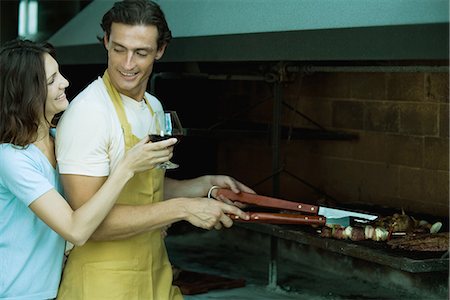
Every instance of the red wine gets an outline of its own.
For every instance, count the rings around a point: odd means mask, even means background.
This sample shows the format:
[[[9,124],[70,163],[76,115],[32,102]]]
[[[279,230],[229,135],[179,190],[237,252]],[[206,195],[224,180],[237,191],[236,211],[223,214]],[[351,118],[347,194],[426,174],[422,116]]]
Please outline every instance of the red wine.
[[[182,135],[165,135],[163,136],[154,134],[150,134],[149,136],[151,141],[153,142],[157,142],[171,138],[177,138],[178,142],[177,143],[181,140]]]

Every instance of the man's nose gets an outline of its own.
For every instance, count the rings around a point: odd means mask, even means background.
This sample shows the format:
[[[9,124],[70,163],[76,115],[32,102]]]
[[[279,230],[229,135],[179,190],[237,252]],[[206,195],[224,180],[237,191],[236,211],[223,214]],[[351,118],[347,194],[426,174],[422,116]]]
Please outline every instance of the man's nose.
[[[130,51],[130,52],[127,53],[124,67],[125,69],[130,70],[134,68],[134,53]]]

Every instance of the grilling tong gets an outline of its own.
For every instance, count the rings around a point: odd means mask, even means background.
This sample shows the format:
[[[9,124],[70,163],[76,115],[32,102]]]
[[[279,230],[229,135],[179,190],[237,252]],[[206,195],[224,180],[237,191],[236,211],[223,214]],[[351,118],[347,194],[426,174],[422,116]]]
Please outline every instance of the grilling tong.
[[[364,223],[375,219],[379,216],[374,215],[345,210],[325,207],[285,200],[254,194],[242,192],[237,194],[228,189],[219,188],[217,192],[217,196],[222,195],[230,200],[261,207],[273,208],[282,210],[287,212],[278,213],[270,212],[246,212],[250,215],[250,220],[244,220],[235,215],[229,215],[234,221],[279,224],[292,224],[315,225],[321,226],[326,225],[338,224],[342,226],[349,226],[351,222],[357,221]]]

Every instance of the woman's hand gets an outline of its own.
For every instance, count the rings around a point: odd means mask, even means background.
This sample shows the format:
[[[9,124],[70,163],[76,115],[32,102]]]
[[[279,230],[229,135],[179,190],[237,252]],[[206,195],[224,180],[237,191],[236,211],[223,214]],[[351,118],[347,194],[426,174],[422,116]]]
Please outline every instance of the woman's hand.
[[[133,147],[127,151],[121,163],[127,168],[134,174],[136,173],[145,171],[153,168],[160,163],[168,161],[172,158],[173,154],[173,147],[177,141],[176,137],[165,140],[157,142],[149,142],[149,137],[146,137]]]

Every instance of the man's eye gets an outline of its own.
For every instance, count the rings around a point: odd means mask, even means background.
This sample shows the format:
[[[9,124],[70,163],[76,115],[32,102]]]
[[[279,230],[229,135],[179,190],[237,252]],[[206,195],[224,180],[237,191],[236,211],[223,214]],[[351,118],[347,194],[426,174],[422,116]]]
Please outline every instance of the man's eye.
[[[144,57],[148,55],[147,52],[142,51],[138,51],[137,54],[140,56]]]
[[[124,50],[125,49],[119,48],[113,48],[115,52],[123,52]]]

